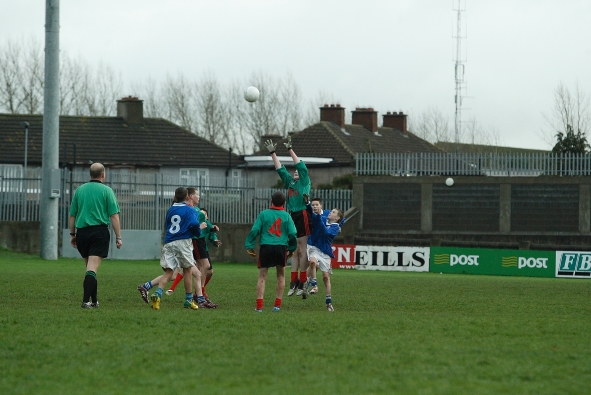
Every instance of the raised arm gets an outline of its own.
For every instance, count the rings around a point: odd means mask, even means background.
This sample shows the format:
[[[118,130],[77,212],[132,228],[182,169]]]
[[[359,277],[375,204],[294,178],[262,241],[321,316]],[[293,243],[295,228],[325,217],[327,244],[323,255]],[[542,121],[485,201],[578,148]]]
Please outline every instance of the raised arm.
[[[296,164],[300,163],[300,160],[293,150],[292,145],[291,136],[288,136],[288,141],[285,143],[284,144],[288,150],[289,153],[292,158],[294,164]]]
[[[282,166],[276,154],[276,145],[273,141],[269,139],[264,144],[265,146],[268,150],[271,156],[276,170],[281,168]]]

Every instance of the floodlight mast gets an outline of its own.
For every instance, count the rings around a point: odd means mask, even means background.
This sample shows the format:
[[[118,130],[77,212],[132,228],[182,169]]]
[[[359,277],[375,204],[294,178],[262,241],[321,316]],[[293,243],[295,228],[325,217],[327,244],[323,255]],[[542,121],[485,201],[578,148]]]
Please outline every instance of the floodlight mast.
[[[467,37],[462,35],[462,23],[461,14],[465,9],[465,3],[463,10],[461,6],[461,0],[457,0],[457,7],[453,9],[457,12],[457,19],[456,34],[452,37],[456,39],[455,54],[455,130],[454,142],[458,144],[461,136],[461,130],[462,126],[461,121],[461,114],[463,97],[462,92],[465,86],[464,73],[464,62],[462,56],[462,39]]]
[[[58,234],[59,230],[58,223],[59,199],[59,178],[55,178],[59,173],[59,48],[59,0],[46,0],[45,49],[43,133],[42,156],[42,189],[40,209],[40,228],[41,232],[40,243],[40,258],[57,261],[58,253]]]
[[[26,121],[22,123],[24,130],[25,135],[24,146],[25,146],[24,153],[24,173],[23,171],[24,177],[23,200],[22,215],[22,221],[27,221],[27,209],[28,187],[28,170],[27,166],[28,162],[28,132],[30,124]]]

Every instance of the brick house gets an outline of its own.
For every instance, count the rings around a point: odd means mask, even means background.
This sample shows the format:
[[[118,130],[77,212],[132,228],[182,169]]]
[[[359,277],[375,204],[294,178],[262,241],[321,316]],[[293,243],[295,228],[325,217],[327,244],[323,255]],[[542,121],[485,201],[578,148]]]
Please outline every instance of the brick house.
[[[356,108],[352,113],[352,124],[345,124],[345,108],[337,104],[325,104],[320,110],[320,122],[298,132],[291,133],[294,151],[306,164],[309,169],[313,187],[319,184],[330,184],[335,177],[355,173],[355,154],[360,153],[389,153],[422,152],[439,153],[443,151],[432,144],[416,136],[407,130],[407,115],[400,112],[388,112],[382,116],[382,126],[378,126],[378,112],[371,108]],[[252,155],[248,155],[243,158],[250,177],[256,178],[258,185],[269,186],[275,184],[278,178],[267,151],[263,146],[264,140],[271,139],[278,143],[277,154],[284,165],[289,168],[293,162],[283,144],[286,140],[280,136],[268,135],[262,137],[260,144],[261,150]]]
[[[158,118],[144,118],[143,113],[143,101],[133,97],[127,97],[117,101],[117,117],[60,116],[59,125],[59,166],[86,170],[92,162],[101,162],[108,168],[110,173],[131,174],[146,174],[153,173],[180,177],[187,180],[186,185],[195,184],[194,179],[198,177],[203,181],[228,177],[236,179],[244,177],[243,171],[239,166],[245,163],[240,157],[164,119]],[[4,167],[4,172],[11,169],[14,176],[21,177],[24,160],[25,142],[24,122],[29,122],[27,154],[28,170],[42,167],[43,115],[0,114],[0,167]]]

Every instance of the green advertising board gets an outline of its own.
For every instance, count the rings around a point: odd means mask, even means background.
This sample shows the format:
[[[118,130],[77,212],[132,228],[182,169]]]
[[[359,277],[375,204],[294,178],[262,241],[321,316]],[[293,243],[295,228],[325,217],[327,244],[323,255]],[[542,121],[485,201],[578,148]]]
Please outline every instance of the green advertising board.
[[[430,247],[430,272],[501,275],[543,277],[555,277],[555,265],[556,255],[554,251],[514,250],[486,249],[445,247]]]

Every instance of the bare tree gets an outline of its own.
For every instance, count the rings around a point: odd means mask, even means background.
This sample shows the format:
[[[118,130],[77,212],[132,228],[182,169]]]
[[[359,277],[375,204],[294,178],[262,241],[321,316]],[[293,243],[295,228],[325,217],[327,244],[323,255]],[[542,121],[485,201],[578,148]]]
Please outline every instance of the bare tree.
[[[160,85],[151,77],[142,84],[134,83],[132,86],[133,95],[143,100],[143,107],[145,116],[153,118],[164,118],[166,114],[165,106],[166,107],[161,90]]]
[[[428,107],[427,110],[414,117],[410,117],[409,122],[409,129],[412,133],[425,140],[435,143],[440,141],[447,142],[454,140],[451,131],[448,120],[439,109],[432,107]]]
[[[74,61],[64,52],[60,58],[60,113],[63,115],[81,115],[84,113],[79,98],[82,91],[83,90],[82,85],[85,78],[84,75],[87,71],[84,64],[80,61]]]
[[[162,89],[163,96],[165,104],[166,118],[176,123],[180,126],[197,134],[197,121],[195,117],[196,111],[194,98],[197,88],[195,83],[188,81],[184,75],[181,74],[175,79],[168,75]]]
[[[315,124],[320,121],[320,114],[319,109],[325,104],[338,104],[342,103],[332,95],[324,91],[319,91],[315,98],[309,100],[306,106],[305,112],[301,117],[300,125],[304,128]]]
[[[248,115],[248,111],[250,104],[245,101],[243,97],[244,83],[235,79],[227,88],[225,92],[227,99],[228,132],[227,130],[228,148],[232,147],[235,152],[241,154],[245,154],[252,152],[252,148],[257,146],[258,142],[254,140],[251,133],[247,132],[248,126],[245,120]]]
[[[299,86],[296,82],[292,74],[288,73],[286,77],[282,82],[280,87],[281,107],[278,115],[279,129],[283,132],[280,132],[284,135],[291,131],[296,131],[300,130],[301,120],[301,90]]]
[[[541,132],[541,138],[552,147],[556,142],[556,137],[557,133],[561,132],[566,134],[569,126],[573,129],[576,134],[580,132],[583,136],[587,137],[591,131],[591,113],[590,98],[589,94],[583,91],[577,82],[572,90],[567,87],[564,83],[560,82],[554,91],[554,106],[550,113],[543,113],[544,118],[548,127]]]
[[[19,95],[23,81],[21,64],[24,60],[21,54],[20,45],[15,42],[7,42],[0,50],[0,105],[3,111],[14,114],[21,112],[22,99]]]
[[[42,112],[44,89],[44,60],[38,42],[34,39],[30,39],[28,43],[24,47],[24,57],[21,69],[22,73],[21,94],[21,99],[23,112],[29,114],[37,114]]]
[[[196,93],[196,103],[198,111],[198,134],[209,141],[218,145],[223,145],[227,140],[227,134],[229,130],[228,115],[228,111],[227,106],[222,97],[222,90],[219,83],[211,72],[208,72],[199,84]]]
[[[96,111],[96,115],[103,116],[114,116],[116,113],[116,108],[115,103],[117,99],[123,97],[122,90],[123,85],[121,76],[112,68],[104,63],[100,63],[97,72],[94,77],[93,82],[94,88],[94,102]]]

